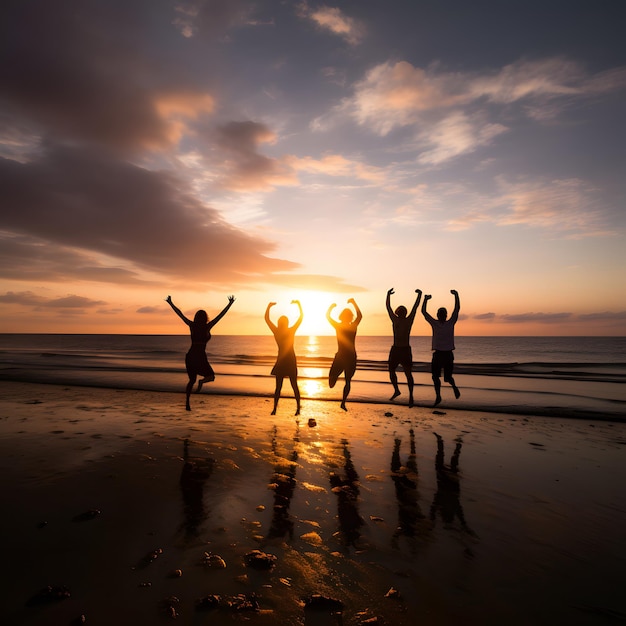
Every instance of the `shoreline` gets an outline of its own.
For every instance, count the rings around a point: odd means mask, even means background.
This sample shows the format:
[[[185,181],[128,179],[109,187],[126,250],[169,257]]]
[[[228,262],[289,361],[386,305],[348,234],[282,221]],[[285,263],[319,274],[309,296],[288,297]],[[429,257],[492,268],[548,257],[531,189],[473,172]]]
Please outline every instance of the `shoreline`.
[[[12,514],[0,517],[0,533],[10,538],[5,554],[11,573],[0,590],[3,609],[11,625],[67,625],[84,614],[88,623],[157,623],[164,618],[167,599],[177,596],[178,623],[249,621],[254,624],[340,624],[330,607],[309,611],[305,602],[317,593],[341,603],[344,624],[360,624],[373,617],[386,624],[481,624],[608,624],[626,617],[621,578],[626,559],[626,498],[619,480],[626,443],[626,427],[623,423],[523,416],[499,413],[354,402],[346,414],[336,402],[308,400],[297,422],[293,398],[281,398],[276,416],[270,416],[270,397],[203,394],[194,397],[193,412],[184,411],[182,393],[140,391],[0,381],[0,482]],[[255,549],[277,557],[271,570],[251,569],[244,557]],[[49,585],[67,588],[71,596],[58,601],[37,595]],[[196,601],[212,593],[223,602],[203,615]],[[240,613],[226,602],[255,597],[257,609]],[[203,562],[205,552],[221,557],[227,568],[214,570]]]
[[[548,417],[626,422],[626,388],[613,382],[528,379],[518,378],[512,386],[510,377],[484,376],[458,376],[457,381],[461,390],[461,399],[455,400],[449,385],[442,384],[443,404],[433,408],[434,394],[429,374],[415,372],[415,408],[453,410]],[[43,369],[39,371],[11,370],[0,370],[0,383],[7,382],[78,386],[87,388],[118,389],[163,393],[183,394],[186,377],[184,371],[174,373],[131,373],[127,371],[92,371]],[[266,374],[248,375],[216,371],[216,381],[206,384],[201,394],[192,393],[192,407],[195,398],[209,396],[228,396],[266,398],[273,398],[274,378]],[[364,379],[361,371],[354,380],[348,404],[362,404],[383,405],[391,408],[405,406],[408,401],[408,390],[400,372],[398,378],[401,395],[394,401],[389,400],[393,389],[383,373]],[[339,402],[344,379],[339,380],[335,389],[329,389],[326,379],[313,379],[302,376],[298,379],[303,402]],[[287,382],[282,389],[283,398],[293,398],[293,393]]]

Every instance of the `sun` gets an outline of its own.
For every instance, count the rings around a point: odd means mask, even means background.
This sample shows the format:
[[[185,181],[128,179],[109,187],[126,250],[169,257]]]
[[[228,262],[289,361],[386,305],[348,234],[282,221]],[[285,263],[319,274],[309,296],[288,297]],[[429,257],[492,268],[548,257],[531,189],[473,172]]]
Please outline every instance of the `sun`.
[[[272,311],[272,317],[276,318],[281,315],[286,315],[289,319],[289,325],[293,324],[297,318],[298,312],[296,305],[291,304],[292,300],[299,300],[303,309],[303,321],[298,331],[298,335],[308,336],[333,335],[334,331],[326,318],[326,313],[331,303],[336,302],[338,307],[343,307],[344,302],[337,298],[337,294],[320,291],[306,291],[291,291],[283,293]]]

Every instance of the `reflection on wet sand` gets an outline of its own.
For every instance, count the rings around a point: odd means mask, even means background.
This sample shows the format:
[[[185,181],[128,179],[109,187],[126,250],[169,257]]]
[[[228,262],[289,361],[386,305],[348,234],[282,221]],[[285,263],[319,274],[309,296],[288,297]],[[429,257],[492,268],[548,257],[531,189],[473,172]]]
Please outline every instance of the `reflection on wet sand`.
[[[430,518],[434,523],[438,513],[444,523],[444,527],[449,527],[453,525],[456,518],[460,521],[462,530],[473,535],[473,531],[468,527],[460,500],[459,458],[462,447],[462,441],[457,438],[455,449],[448,466],[444,462],[444,444],[443,439],[439,434],[433,433],[437,439],[437,451],[435,459],[435,465],[437,484],[437,489],[430,510]]]
[[[275,460],[274,471],[269,484],[274,493],[273,515],[267,535],[268,540],[282,538],[288,534],[290,539],[293,539],[294,523],[289,513],[289,509],[296,485],[296,473],[298,456],[299,434],[299,425],[297,425],[293,440],[293,449],[288,459],[281,456],[278,451],[277,434],[277,427],[273,426],[271,448]]]
[[[398,525],[392,536],[392,547],[399,548],[399,539],[404,536],[409,541],[412,552],[415,548],[415,537],[429,530],[422,524],[418,527],[425,518],[420,509],[419,503],[418,480],[418,472],[416,455],[415,434],[412,427],[409,432],[410,438],[410,450],[405,466],[402,465],[400,453],[401,443],[401,438],[395,438],[391,461],[391,477],[394,483],[398,505]]]
[[[199,535],[199,528],[201,524],[208,516],[204,504],[204,489],[207,479],[211,476],[214,465],[214,459],[209,457],[192,457],[189,453],[189,439],[184,439],[183,460],[184,462],[179,482],[183,503],[183,527],[186,539],[193,539]]]
[[[359,477],[351,457],[347,440],[343,438],[342,442],[344,462],[343,477],[337,472],[330,472],[329,478],[332,492],[337,496],[337,505],[339,524],[339,539],[343,545],[358,548],[357,543],[361,537],[360,528],[364,522],[358,511],[359,499]]]

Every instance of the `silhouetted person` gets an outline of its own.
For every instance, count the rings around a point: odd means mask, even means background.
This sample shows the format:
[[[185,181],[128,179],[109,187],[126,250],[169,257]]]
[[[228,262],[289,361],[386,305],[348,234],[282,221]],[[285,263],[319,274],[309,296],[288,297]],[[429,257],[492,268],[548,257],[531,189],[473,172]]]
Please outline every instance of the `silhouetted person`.
[[[435,465],[437,481],[437,488],[430,511],[430,518],[434,523],[437,513],[440,514],[443,522],[448,525],[453,523],[456,517],[458,518],[463,530],[475,536],[475,534],[467,525],[460,499],[460,490],[458,462],[462,446],[462,441],[457,441],[449,466],[444,465],[444,445],[442,437],[436,433],[433,433],[437,439],[437,452],[435,460]]]
[[[189,381],[186,388],[186,410],[191,410],[190,403],[190,395],[198,375],[202,377],[198,383],[197,392],[199,393],[204,383],[214,381],[215,374],[207,359],[206,346],[211,337],[211,329],[223,318],[236,299],[232,295],[228,297],[229,304],[211,321],[204,310],[198,310],[195,314],[193,321],[189,320],[172,301],[170,296],[165,300],[190,329],[191,339],[191,345],[185,357],[185,363]]]
[[[391,305],[391,297],[394,293],[394,288],[388,290],[386,298],[386,306],[389,317],[392,323],[394,339],[388,358],[388,366],[390,379],[395,391],[389,400],[394,400],[400,393],[396,372],[396,368],[400,365],[405,374],[409,391],[409,408],[414,405],[413,395],[414,381],[412,373],[412,350],[410,344],[410,333],[422,293],[418,288],[414,292],[418,294],[411,311],[408,315],[406,306],[399,306],[393,311]]]
[[[329,322],[335,329],[338,343],[338,348],[329,372],[329,385],[332,389],[343,372],[345,381],[342,398],[341,409],[347,410],[346,403],[351,387],[351,380],[356,370],[357,359],[355,343],[357,328],[363,316],[353,297],[347,302],[353,305],[356,312],[356,318],[350,309],[346,308],[339,314],[339,323],[330,316],[332,311],[336,306],[335,302],[330,306],[326,315]]]
[[[453,377],[454,351],[455,347],[454,340],[454,327],[457,321],[460,308],[460,300],[457,290],[450,290],[455,299],[455,305],[452,315],[447,320],[447,310],[444,306],[437,310],[437,319],[433,318],[427,311],[427,302],[431,299],[432,295],[425,295],[421,310],[427,322],[432,326],[432,346],[433,354],[431,364],[432,379],[434,384],[436,398],[433,406],[437,406],[441,401],[441,371],[443,370],[444,381],[449,383],[452,387],[456,398],[460,398],[460,392],[456,385]]]
[[[297,363],[294,348],[295,334],[303,319],[303,313],[301,304],[298,300],[294,300],[290,303],[297,305],[299,309],[299,317],[290,328],[287,316],[281,316],[275,325],[270,319],[270,310],[276,303],[271,301],[266,308],[265,320],[273,334],[278,347],[278,354],[276,362],[271,372],[275,377],[276,382],[272,415],[275,415],[283,383],[285,377],[289,377],[297,405],[295,416],[300,415],[300,394],[297,382]]]
[[[345,479],[335,472],[331,472],[329,478],[332,490],[337,496],[338,517],[342,541],[346,546],[351,545],[356,548],[361,534],[359,529],[364,523],[358,511],[359,483],[359,477],[351,458],[347,440],[342,440],[343,454],[345,462],[344,469]]]

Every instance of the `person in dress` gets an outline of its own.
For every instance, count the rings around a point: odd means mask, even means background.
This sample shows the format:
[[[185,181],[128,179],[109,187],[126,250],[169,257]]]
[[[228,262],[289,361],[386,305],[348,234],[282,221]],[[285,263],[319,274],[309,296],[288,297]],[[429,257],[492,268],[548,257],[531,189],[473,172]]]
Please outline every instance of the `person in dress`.
[[[386,306],[389,317],[392,323],[394,340],[388,358],[388,369],[391,382],[395,391],[389,400],[393,400],[401,394],[398,384],[396,369],[400,364],[405,374],[409,392],[409,407],[413,407],[414,403],[413,393],[414,383],[412,372],[412,351],[410,343],[410,334],[422,293],[420,289],[415,290],[417,297],[409,314],[405,306],[400,305],[394,311],[391,306],[391,297],[394,293],[394,288],[388,290],[386,298]]]
[[[270,310],[276,303],[271,301],[267,306],[265,313],[265,321],[272,332],[278,347],[278,354],[276,362],[271,372],[276,381],[273,410],[271,414],[275,416],[285,376],[289,378],[294,394],[297,406],[295,416],[299,415],[301,406],[300,394],[297,382],[297,362],[294,348],[295,334],[303,319],[303,311],[300,301],[294,299],[291,303],[299,307],[299,317],[293,325],[289,327],[289,319],[285,316],[280,316],[275,325],[270,318]]]
[[[216,376],[208,361],[206,353],[206,345],[211,338],[211,329],[221,320],[235,301],[235,296],[228,296],[228,304],[213,320],[209,319],[205,310],[198,310],[195,314],[193,321],[187,318],[173,302],[170,295],[165,300],[189,328],[191,336],[191,345],[185,357],[185,364],[189,380],[186,389],[186,410],[190,411],[190,396],[197,378],[201,377],[198,383],[197,392],[200,392],[204,383],[213,381]]]
[[[337,303],[331,304],[326,315],[328,321],[335,328],[338,344],[338,348],[329,372],[329,385],[332,389],[343,372],[345,381],[342,398],[341,408],[347,412],[346,403],[351,387],[351,380],[356,370],[357,358],[355,343],[357,328],[362,319],[361,311],[353,298],[346,301],[355,308],[356,317],[350,308],[343,309],[339,316],[339,321],[333,320],[331,314]]]
[[[456,385],[453,377],[454,351],[455,347],[454,338],[454,329],[460,309],[459,293],[455,290],[449,291],[455,297],[455,304],[453,312],[448,320],[447,311],[445,307],[438,308],[436,320],[427,311],[427,304],[432,295],[425,295],[421,311],[424,317],[432,329],[432,348],[433,352],[431,364],[431,372],[436,395],[435,401],[433,406],[437,406],[441,401],[441,375],[442,369],[444,381],[450,384],[457,400],[460,396],[460,391]]]

